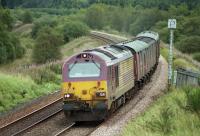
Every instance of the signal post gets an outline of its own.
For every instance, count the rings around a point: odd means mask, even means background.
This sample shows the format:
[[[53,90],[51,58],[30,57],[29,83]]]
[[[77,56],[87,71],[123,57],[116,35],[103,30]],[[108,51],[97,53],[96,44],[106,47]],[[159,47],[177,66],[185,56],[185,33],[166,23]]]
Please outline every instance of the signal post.
[[[168,27],[170,30],[170,41],[169,48],[168,63],[168,83],[169,87],[171,86],[172,82],[172,73],[173,59],[173,47],[174,33],[174,29],[176,29],[176,19],[169,19],[168,22]]]

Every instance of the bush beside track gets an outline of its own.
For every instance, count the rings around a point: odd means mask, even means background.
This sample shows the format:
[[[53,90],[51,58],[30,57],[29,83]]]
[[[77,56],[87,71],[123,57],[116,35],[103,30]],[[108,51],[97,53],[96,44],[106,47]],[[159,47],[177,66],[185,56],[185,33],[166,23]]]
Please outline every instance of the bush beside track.
[[[31,78],[18,75],[19,76],[13,76],[0,73],[0,113],[2,113],[5,111],[9,110],[19,104],[21,104],[29,100],[36,98],[45,94],[50,93],[49,91],[52,90],[56,90],[54,89],[58,88],[58,85],[49,83],[48,84],[38,85],[35,83],[34,82]]]

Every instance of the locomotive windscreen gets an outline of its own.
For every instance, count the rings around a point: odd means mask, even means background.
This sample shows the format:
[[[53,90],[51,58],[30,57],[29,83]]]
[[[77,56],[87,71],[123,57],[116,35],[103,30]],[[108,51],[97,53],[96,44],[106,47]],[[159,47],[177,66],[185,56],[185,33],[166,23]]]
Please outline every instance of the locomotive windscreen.
[[[85,62],[81,63],[74,63],[69,65],[69,69],[68,74],[69,78],[77,78],[92,77],[99,77],[100,75],[100,64],[95,62]]]

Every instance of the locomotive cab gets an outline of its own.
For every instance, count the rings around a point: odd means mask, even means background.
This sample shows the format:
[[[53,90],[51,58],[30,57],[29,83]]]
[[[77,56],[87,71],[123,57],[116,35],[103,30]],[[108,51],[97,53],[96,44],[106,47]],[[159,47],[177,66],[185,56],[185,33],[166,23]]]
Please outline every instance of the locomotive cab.
[[[62,85],[63,101],[64,101],[63,108],[65,114],[73,120],[86,121],[99,119],[103,119],[105,116],[107,109],[107,100],[108,96],[107,89],[107,83],[106,79],[107,79],[106,75],[107,75],[106,65],[105,61],[95,54],[85,52],[80,54],[79,54],[72,57],[67,61],[66,62],[63,67],[63,87]]]

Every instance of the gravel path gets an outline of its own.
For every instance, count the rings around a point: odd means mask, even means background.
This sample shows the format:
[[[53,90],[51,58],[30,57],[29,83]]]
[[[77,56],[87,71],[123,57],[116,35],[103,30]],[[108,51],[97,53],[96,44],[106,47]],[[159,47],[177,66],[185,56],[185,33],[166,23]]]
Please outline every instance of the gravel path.
[[[156,100],[159,96],[163,94],[167,87],[167,63],[162,56],[160,58],[158,67],[151,80],[151,82],[146,85],[145,86],[142,90],[140,90],[136,96],[123,107],[117,111],[117,112],[113,117],[106,121],[97,129],[92,133],[91,132],[91,136],[109,136],[120,135],[121,132],[123,128],[128,122],[129,121],[134,118],[139,114],[143,112],[144,112],[145,109],[150,106],[151,103]]]

